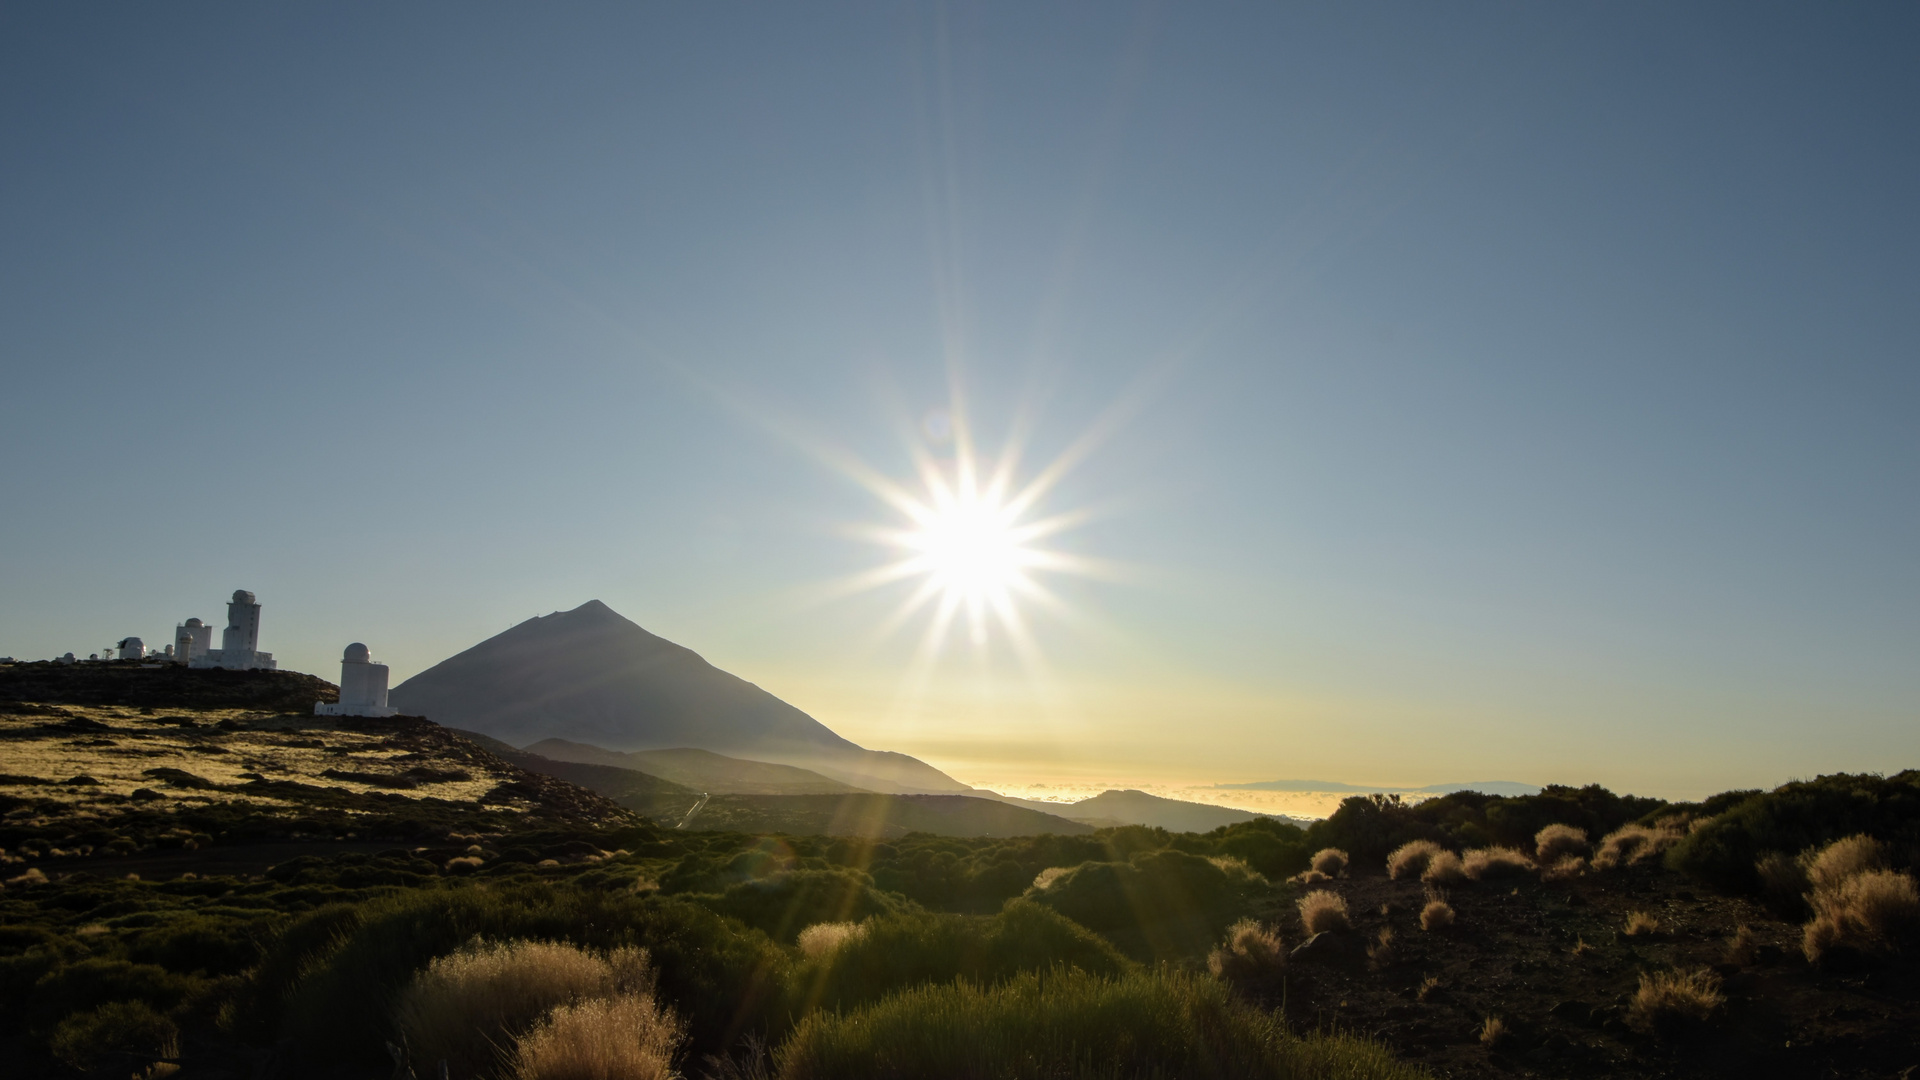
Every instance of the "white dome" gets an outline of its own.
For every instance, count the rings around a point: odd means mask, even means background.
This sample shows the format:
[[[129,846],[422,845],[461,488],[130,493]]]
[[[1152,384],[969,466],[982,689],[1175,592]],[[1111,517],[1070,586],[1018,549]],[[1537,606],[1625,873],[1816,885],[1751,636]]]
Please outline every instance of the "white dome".
[[[185,627],[194,628],[199,628],[205,625],[199,618],[190,618],[184,622]]]
[[[255,595],[249,591],[243,590],[236,590],[233,594],[231,602],[237,604],[252,604],[256,602]]]
[[[356,642],[349,645],[345,650],[343,656],[343,662],[359,662],[364,663],[370,661],[370,652],[367,646],[361,643]]]

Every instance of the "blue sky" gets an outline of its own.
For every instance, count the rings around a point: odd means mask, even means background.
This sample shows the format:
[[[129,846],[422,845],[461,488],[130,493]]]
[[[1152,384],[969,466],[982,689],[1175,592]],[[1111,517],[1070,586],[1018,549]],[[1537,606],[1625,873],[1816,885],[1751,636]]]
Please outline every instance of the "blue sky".
[[[243,586],[263,598],[265,643],[289,666],[330,675],[342,644],[363,639],[403,677],[523,618],[598,598],[873,746],[905,750],[982,781],[1060,775],[1229,781],[1302,776],[1409,785],[1497,776],[1684,796],[1836,769],[1890,771],[1920,762],[1920,503],[1913,494],[1920,457],[1920,143],[1913,118],[1920,17],[1903,5],[1350,5],[1318,10],[1270,5],[417,6],[32,6],[0,12],[0,497],[0,655],[84,654],[131,632],[154,642]],[[1060,610],[1030,610],[1043,667],[1020,664],[1006,641],[950,649],[912,676],[919,624],[877,633],[911,584],[821,602],[820,586],[887,557],[846,528],[891,514],[826,458],[839,453],[906,480],[916,422],[958,388],[988,452],[1025,417],[1027,476],[1093,429],[1107,434],[1044,503],[1094,514],[1056,546],[1128,568],[1110,579],[1049,578]]]

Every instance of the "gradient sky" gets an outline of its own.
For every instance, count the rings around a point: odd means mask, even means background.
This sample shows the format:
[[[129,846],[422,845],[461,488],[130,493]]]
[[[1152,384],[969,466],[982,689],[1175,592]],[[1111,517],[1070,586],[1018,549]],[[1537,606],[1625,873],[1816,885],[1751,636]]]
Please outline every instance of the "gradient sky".
[[[403,678],[522,619],[595,599],[797,704],[863,745],[908,751],[976,782],[1060,777],[1205,782],[1310,777],[1404,785],[1496,777],[1687,797],[1829,771],[1920,766],[1920,64],[1920,13],[1910,5],[606,5],[7,5],[0,24],[0,655],[86,654],[127,633],[158,643],[244,586],[264,601],[263,642],[286,666],[334,677],[340,647],[362,639]],[[984,448],[1028,418],[1027,476],[1092,431],[1105,437],[1045,500],[1046,511],[1095,511],[1058,546],[1126,568],[1106,579],[1049,578],[1063,611],[1033,614],[1044,668],[1023,667],[1003,640],[949,649],[923,682],[904,679],[921,624],[878,632],[909,586],[822,601],[823,585],[887,557],[848,528],[893,517],[833,456],[910,479],[909,442],[958,387]]]

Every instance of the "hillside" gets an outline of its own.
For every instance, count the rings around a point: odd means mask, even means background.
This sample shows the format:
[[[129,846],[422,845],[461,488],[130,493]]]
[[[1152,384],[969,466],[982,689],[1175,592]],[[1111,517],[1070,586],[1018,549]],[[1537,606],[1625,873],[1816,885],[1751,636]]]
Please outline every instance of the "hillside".
[[[1109,790],[1097,796],[1074,803],[1060,805],[1055,812],[1076,821],[1102,827],[1113,825],[1137,824],[1163,828],[1173,832],[1202,832],[1250,820],[1260,816],[1248,811],[1165,798],[1134,790]]]
[[[715,795],[686,826],[693,830],[735,832],[774,832],[790,834],[891,839],[917,832],[950,837],[988,838],[1045,835],[1082,835],[1094,832],[1093,826],[989,799],[955,795],[907,795],[862,793],[847,795]]]
[[[711,751],[689,748],[629,752],[613,751],[560,739],[545,739],[524,748],[524,752],[560,762],[584,762],[644,772],[695,791],[716,794],[795,795],[814,794],[848,794],[861,789],[794,766],[728,757]]]
[[[0,665],[0,806],[10,824],[0,827],[0,846],[12,848],[34,836],[56,836],[46,847],[101,873],[132,871],[134,859],[264,865],[287,855],[283,848],[254,850],[290,842],[356,845],[438,842],[447,835],[547,828],[607,827],[637,823],[633,813],[579,786],[518,767],[444,728],[418,718],[319,718],[310,712],[316,696],[333,697],[333,686],[301,673],[141,668],[135,664],[42,664]]]
[[[713,666],[691,650],[650,633],[596,600],[571,610],[531,619],[449,658],[393,688],[389,701],[397,708],[449,726],[476,731],[518,746],[554,738],[622,751],[698,748],[725,755],[795,765],[857,789],[891,792],[964,792],[968,787],[908,755],[867,750],[839,736],[817,720],[757,686]]]

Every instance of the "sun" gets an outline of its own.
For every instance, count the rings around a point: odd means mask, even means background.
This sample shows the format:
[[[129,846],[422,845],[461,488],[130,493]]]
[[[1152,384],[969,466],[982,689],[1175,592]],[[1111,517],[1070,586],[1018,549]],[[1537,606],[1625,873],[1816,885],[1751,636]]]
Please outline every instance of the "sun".
[[[837,583],[832,592],[842,594],[906,585],[906,596],[877,630],[885,637],[923,612],[929,612],[916,663],[930,663],[944,652],[955,627],[963,625],[973,644],[983,650],[1002,638],[1028,667],[1037,667],[1041,658],[1029,626],[1029,609],[1064,612],[1064,605],[1042,580],[1049,575],[1107,576],[1101,562],[1046,546],[1047,542],[1087,521],[1085,511],[1044,512],[1043,505],[1078,453],[1064,455],[1028,478],[1019,479],[1020,442],[1012,438],[996,459],[980,456],[962,418],[957,414],[950,425],[931,425],[911,446],[916,480],[903,482],[842,458],[840,467],[894,511],[893,523],[855,526],[849,532],[887,548],[890,560]]]
[[[943,598],[956,602],[989,602],[1026,584],[1024,573],[1039,561],[1038,554],[1025,546],[1029,531],[1021,528],[1015,513],[998,491],[963,490],[938,493],[932,505],[913,508],[913,526],[899,534],[898,545],[908,553],[914,571],[924,573]]]

